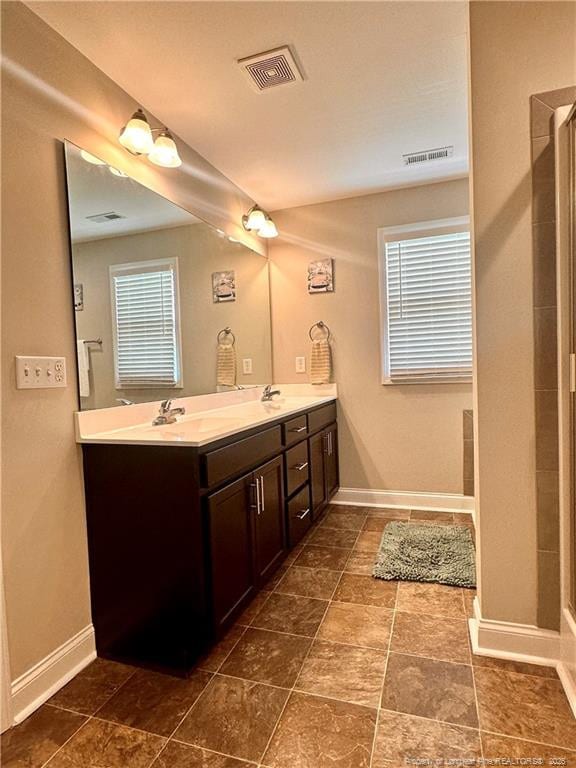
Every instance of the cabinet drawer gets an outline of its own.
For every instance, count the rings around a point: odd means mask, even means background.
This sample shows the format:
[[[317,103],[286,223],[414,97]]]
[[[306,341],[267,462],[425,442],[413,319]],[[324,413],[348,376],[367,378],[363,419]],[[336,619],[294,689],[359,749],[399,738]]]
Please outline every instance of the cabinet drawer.
[[[310,494],[309,485],[306,485],[294,498],[287,503],[288,526],[289,540],[290,547],[293,547],[304,535],[311,525],[312,519],[312,514],[310,502]]]
[[[306,415],[304,414],[288,421],[283,424],[284,438],[284,445],[288,446],[301,440],[307,436],[308,432]]]
[[[310,434],[331,423],[336,421],[337,416],[336,405],[334,402],[308,413],[308,427]]]
[[[203,479],[205,487],[211,487],[216,485],[227,478],[256,466],[263,460],[281,450],[282,446],[280,425],[208,453],[202,457]]]
[[[307,441],[304,441],[286,451],[285,458],[285,465],[286,487],[287,494],[289,497],[292,493],[309,479],[309,468],[308,445]]]

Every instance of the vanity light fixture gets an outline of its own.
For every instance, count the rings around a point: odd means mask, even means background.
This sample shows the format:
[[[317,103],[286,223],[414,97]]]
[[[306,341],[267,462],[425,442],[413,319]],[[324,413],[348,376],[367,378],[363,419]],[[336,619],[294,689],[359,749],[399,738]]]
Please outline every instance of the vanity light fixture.
[[[259,230],[258,233],[259,236],[265,238],[273,238],[278,236],[278,231],[275,224],[268,214],[264,223]]]
[[[156,139],[153,147],[148,157],[151,162],[159,166],[171,168],[180,166],[182,162],[177,149],[175,141],[169,131],[165,128]]]
[[[156,165],[171,168],[179,167],[182,163],[174,140],[167,128],[159,129],[152,129],[143,111],[140,107],[132,116],[120,132],[119,143],[133,155],[147,155],[149,160]],[[154,133],[159,133],[156,139],[152,138]]]
[[[153,142],[152,131],[148,121],[143,111],[139,108],[122,129],[119,138],[119,142],[130,152],[135,155],[149,154],[153,147]]]
[[[242,217],[242,221],[245,231],[254,232],[262,237],[268,238],[277,236],[278,232],[276,227],[270,216],[257,205],[255,205]]]
[[[108,167],[109,171],[114,175],[121,178],[128,178],[128,174],[114,167],[110,166]]]

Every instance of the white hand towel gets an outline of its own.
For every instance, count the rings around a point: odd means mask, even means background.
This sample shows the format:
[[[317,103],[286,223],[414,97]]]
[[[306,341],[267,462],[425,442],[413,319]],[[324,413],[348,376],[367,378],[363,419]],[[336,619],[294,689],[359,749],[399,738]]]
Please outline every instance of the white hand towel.
[[[311,360],[310,369],[310,380],[312,384],[325,384],[330,383],[332,370],[331,357],[331,348],[328,339],[317,339],[312,342]]]
[[[217,386],[235,386],[236,382],[236,356],[234,346],[230,344],[218,344],[217,353]]]
[[[77,353],[78,367],[79,383],[80,397],[90,397],[89,368],[90,370],[90,360],[88,347],[84,340],[78,339],[77,342]]]

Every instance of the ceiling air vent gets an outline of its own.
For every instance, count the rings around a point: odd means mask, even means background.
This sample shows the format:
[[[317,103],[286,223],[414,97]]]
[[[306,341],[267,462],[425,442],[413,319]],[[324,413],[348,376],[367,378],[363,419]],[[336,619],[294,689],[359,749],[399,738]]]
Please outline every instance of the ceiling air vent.
[[[125,216],[118,214],[114,212],[109,212],[100,214],[87,216],[86,219],[93,222],[98,223],[104,223],[115,220],[120,219],[126,218]]]
[[[253,88],[259,92],[278,86],[302,81],[303,77],[289,48],[286,46],[238,60],[239,65],[248,78]]]
[[[453,156],[454,148],[452,145],[438,148],[412,153],[402,155],[404,163],[407,167],[413,165],[436,160],[448,158]]]

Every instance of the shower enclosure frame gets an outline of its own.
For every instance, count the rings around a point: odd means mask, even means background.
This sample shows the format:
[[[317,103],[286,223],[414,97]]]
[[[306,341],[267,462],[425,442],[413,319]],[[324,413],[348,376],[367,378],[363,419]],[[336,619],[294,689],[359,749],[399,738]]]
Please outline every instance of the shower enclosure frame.
[[[576,393],[576,138],[576,105],[558,108],[554,114],[555,137],[556,218],[557,287],[558,291],[557,319],[558,323],[559,427],[560,525],[560,657],[557,670],[576,717]]]

